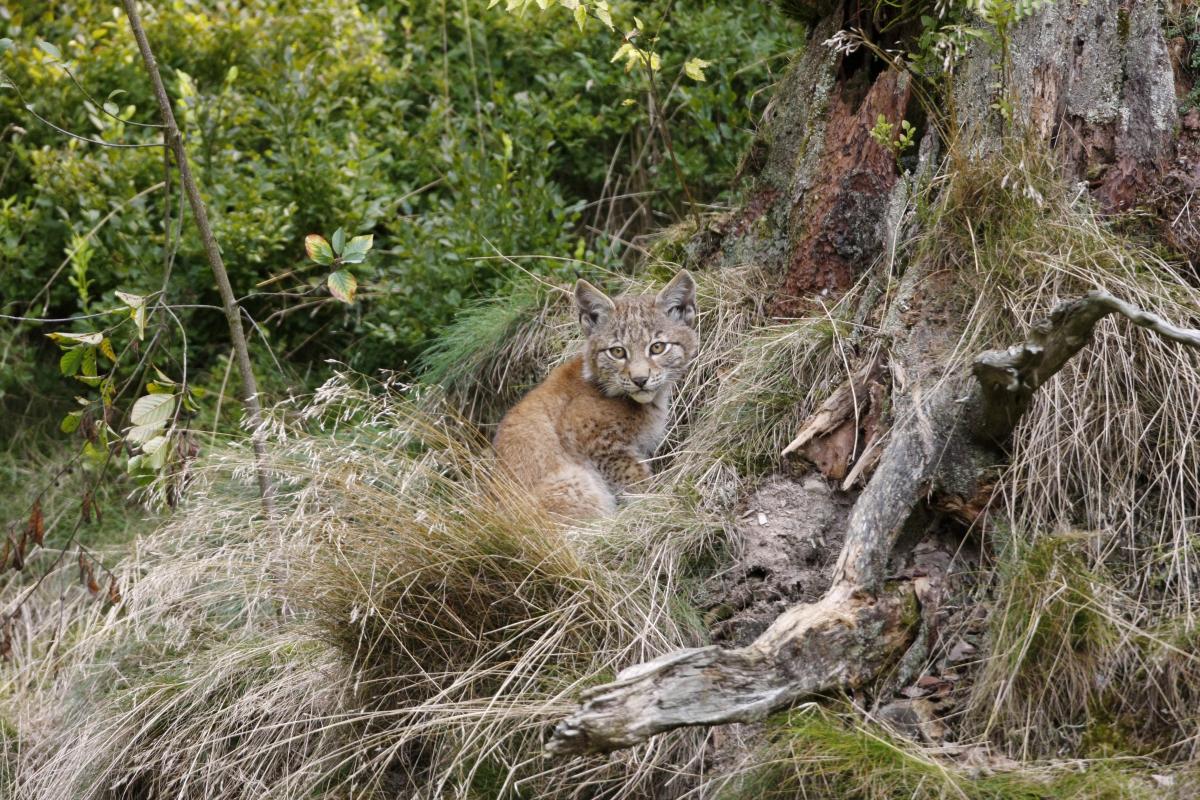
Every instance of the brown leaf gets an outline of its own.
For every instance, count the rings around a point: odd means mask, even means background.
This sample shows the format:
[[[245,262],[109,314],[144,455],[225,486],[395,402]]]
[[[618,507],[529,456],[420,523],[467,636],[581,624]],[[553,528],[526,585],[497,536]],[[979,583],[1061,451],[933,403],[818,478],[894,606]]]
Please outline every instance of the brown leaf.
[[[85,410],[81,418],[79,429],[84,437],[93,445],[98,444],[98,437],[95,416],[90,408]]]
[[[91,491],[85,491],[82,497],[81,506],[81,515],[82,521],[86,524],[90,524],[92,520],[92,513],[91,515],[92,504]]]
[[[97,581],[91,564],[80,549],[78,560],[80,571],[80,579],[81,583],[85,583],[89,591],[94,595],[100,594],[101,587]]]
[[[12,568],[16,571],[22,571],[25,565],[25,555],[26,535],[24,532],[19,540],[14,538],[10,533],[9,538],[12,548]]]
[[[122,597],[119,590],[115,576],[111,576],[108,591],[108,600],[111,604],[116,605],[120,604]]]
[[[40,501],[40,499],[34,501],[30,516],[27,529],[30,537],[35,545],[41,546],[43,542],[45,530],[44,517]]]
[[[850,419],[828,434],[809,442],[801,451],[806,459],[815,465],[818,470],[828,477],[837,480],[845,478],[856,446],[858,430],[854,420]]]

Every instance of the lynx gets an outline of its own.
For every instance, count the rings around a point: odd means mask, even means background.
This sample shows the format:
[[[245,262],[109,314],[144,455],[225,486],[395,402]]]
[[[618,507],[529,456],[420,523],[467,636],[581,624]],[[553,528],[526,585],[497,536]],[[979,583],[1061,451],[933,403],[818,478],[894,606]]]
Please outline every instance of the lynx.
[[[656,296],[623,295],[612,299],[583,279],[576,282],[574,299],[585,340],[584,352],[556,368],[505,415],[494,439],[501,466],[550,513],[573,520],[613,514],[618,495],[637,489],[652,475],[648,462],[662,441],[674,388],[684,374],[697,349],[695,285],[689,273],[681,270]]]

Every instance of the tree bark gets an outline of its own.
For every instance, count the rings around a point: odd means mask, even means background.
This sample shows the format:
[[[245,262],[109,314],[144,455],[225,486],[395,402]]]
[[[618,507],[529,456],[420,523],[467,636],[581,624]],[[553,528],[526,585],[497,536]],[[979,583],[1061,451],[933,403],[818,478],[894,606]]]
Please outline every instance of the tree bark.
[[[908,80],[858,54],[841,57],[821,44],[849,22],[861,21],[859,3],[847,0],[815,22],[805,55],[781,82],[769,118],[742,167],[748,185],[743,206],[689,244],[690,266],[717,268],[750,262],[765,264],[779,275],[778,315],[812,313],[836,301],[874,267],[877,287],[899,275],[878,333],[888,344],[884,360],[892,375],[893,427],[877,441],[868,482],[854,502],[832,584],[822,600],[786,611],[751,645],[734,649],[704,647],[669,654],[621,672],[614,683],[588,691],[580,709],[559,724],[546,747],[554,755],[600,752],[627,747],[674,727],[754,721],[816,693],[859,686],[893,664],[914,644],[931,577],[888,573],[902,534],[923,528],[939,503],[969,509],[987,490],[994,466],[1005,463],[1010,437],[1038,388],[1086,346],[1099,319],[1114,313],[1181,345],[1200,346],[1200,331],[1183,329],[1100,291],[1061,304],[1018,345],[965,360],[955,351],[967,326],[963,310],[939,298],[951,295],[956,276],[896,264],[897,245],[914,225],[909,181],[900,177],[894,156],[867,133],[880,114],[894,125],[914,112]],[[1071,177],[1085,181],[1099,207],[1117,211],[1152,193],[1178,165],[1174,82],[1160,4],[1107,0],[1081,5],[1059,0],[1012,31],[1011,64],[981,45],[970,54],[950,104],[970,119],[972,157],[988,157],[1011,130],[1026,131],[1058,155]],[[801,431],[789,451],[802,448],[853,418],[878,354],[874,353]],[[1015,74],[1011,120],[994,115],[996,73]],[[926,134],[918,173],[936,159],[934,134]],[[870,316],[871,290],[858,317]]]

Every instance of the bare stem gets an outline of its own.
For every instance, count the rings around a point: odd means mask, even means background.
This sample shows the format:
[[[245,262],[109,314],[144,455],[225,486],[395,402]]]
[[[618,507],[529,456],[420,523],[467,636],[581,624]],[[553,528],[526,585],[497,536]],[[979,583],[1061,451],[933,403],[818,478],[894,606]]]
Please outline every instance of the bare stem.
[[[258,481],[264,509],[269,516],[273,514],[273,487],[266,468],[266,451],[257,383],[252,367],[238,306],[200,193],[189,164],[184,146],[159,69],[138,14],[136,0],[123,0],[128,19],[153,87],[165,130],[165,142],[172,150],[182,183],[220,294],[244,391],[243,403],[251,428],[252,441],[258,468]]]

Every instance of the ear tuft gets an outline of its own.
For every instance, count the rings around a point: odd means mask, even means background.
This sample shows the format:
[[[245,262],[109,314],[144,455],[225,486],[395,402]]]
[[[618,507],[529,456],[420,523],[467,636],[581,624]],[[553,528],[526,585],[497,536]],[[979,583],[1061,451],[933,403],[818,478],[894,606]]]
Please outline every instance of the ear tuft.
[[[656,296],[655,302],[659,309],[670,318],[688,325],[694,327],[696,315],[696,289],[694,280],[687,270],[680,270],[664,288]]]
[[[583,279],[579,279],[575,285],[574,296],[579,315],[580,323],[585,334],[590,335],[615,309],[615,305],[611,299],[601,291]]]

